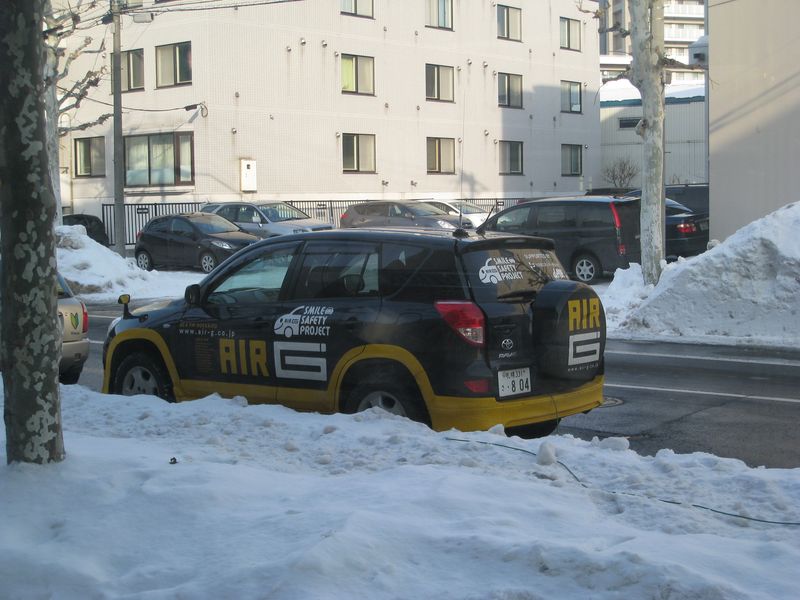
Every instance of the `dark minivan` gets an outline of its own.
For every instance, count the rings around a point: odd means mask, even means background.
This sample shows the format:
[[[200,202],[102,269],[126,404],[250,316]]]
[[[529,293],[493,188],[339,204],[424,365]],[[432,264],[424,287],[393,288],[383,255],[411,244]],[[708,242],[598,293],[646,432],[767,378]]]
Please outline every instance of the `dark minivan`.
[[[554,239],[556,253],[560,261],[578,281],[591,284],[604,274],[640,261],[640,247],[639,200],[606,196],[579,196],[533,200],[505,209],[487,220],[480,230],[500,231]]]

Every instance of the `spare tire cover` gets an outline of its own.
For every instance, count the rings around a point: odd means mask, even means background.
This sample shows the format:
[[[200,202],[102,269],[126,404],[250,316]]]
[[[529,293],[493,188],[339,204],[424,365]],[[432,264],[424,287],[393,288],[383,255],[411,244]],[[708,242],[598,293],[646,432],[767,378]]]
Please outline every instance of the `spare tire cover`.
[[[539,375],[553,378],[573,380],[590,380],[603,372],[603,357],[606,339],[606,319],[600,298],[590,286],[575,281],[558,280],[550,282],[543,287],[532,306],[533,316],[533,339]]]

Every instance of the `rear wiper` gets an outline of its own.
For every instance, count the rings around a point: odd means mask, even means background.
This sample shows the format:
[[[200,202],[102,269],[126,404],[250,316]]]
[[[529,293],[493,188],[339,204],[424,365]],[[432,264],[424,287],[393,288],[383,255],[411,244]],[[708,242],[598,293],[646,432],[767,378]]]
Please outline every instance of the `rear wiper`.
[[[532,289],[528,289],[526,290],[517,290],[500,294],[497,295],[496,299],[499,301],[504,301],[523,300],[529,298],[534,298],[538,294],[538,290]]]

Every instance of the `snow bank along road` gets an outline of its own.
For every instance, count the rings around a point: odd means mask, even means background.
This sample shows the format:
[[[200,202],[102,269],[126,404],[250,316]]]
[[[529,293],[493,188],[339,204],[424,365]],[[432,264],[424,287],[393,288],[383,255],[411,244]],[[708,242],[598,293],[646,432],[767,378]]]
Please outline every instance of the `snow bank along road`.
[[[606,351],[606,405],[586,415],[578,415],[564,419],[557,433],[568,433],[582,438],[624,436],[630,440],[631,448],[642,454],[653,455],[660,449],[669,448],[679,453],[708,452],[724,457],[739,458],[751,466],[783,467],[788,468],[800,467],[800,447],[796,443],[796,423],[800,421],[800,352],[750,348],[609,340]],[[118,306],[90,307],[90,326],[91,354],[79,383],[98,392],[102,384],[101,352],[107,326],[121,311]]]

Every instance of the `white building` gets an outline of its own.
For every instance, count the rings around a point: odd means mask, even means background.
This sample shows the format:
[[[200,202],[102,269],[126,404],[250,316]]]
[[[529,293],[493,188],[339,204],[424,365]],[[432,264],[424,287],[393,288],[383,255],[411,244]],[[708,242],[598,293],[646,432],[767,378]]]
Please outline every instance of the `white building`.
[[[705,0],[664,0],[664,47],[667,56],[685,65],[690,65],[689,46],[705,33]],[[600,35],[601,70],[604,78],[609,79],[626,69],[630,62],[631,48],[631,36],[623,36],[617,31],[611,31]],[[606,28],[618,22],[624,29],[630,29],[630,15],[628,7],[628,0],[609,0],[609,7],[604,16]],[[669,69],[669,75],[672,83],[701,82],[704,77],[702,71],[678,68]]]
[[[665,92],[665,160],[664,175],[666,184],[708,183],[705,87],[701,84],[667,85]],[[634,130],[642,117],[641,93],[626,80],[606,83],[600,90],[601,110],[601,141],[603,166],[609,166],[621,159],[627,159],[643,169],[643,140]],[[630,187],[637,188],[643,186],[641,171],[630,183]],[[600,186],[607,187],[611,185],[606,181]]]
[[[797,20],[800,16],[800,4],[792,0],[738,0],[734,3],[712,3],[709,7],[709,76],[712,82],[709,92],[710,184],[711,237],[723,240],[741,227],[784,205],[798,200],[798,186],[794,176],[800,149],[800,64],[796,58]]]
[[[229,2],[147,1],[130,2],[122,19],[123,79],[123,133],[125,140],[125,203],[282,199],[293,200],[343,200],[426,197],[453,198],[517,198],[579,192],[596,181],[600,170],[598,39],[596,22],[571,0],[489,2],[481,0],[311,0],[232,7]],[[101,205],[113,203],[113,137],[110,119],[102,125],[71,134],[62,142],[62,201],[66,212],[101,213]],[[112,109],[111,78],[107,75],[70,118],[71,125],[86,123]],[[83,20],[97,44],[105,35],[105,50],[112,48],[111,29],[100,22],[100,8]],[[82,55],[70,71],[75,75],[104,64],[110,73],[111,53]],[[145,16],[152,13],[152,23],[136,23]]]

